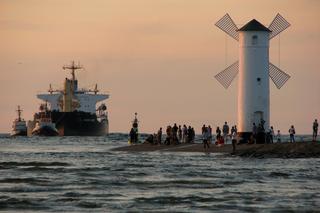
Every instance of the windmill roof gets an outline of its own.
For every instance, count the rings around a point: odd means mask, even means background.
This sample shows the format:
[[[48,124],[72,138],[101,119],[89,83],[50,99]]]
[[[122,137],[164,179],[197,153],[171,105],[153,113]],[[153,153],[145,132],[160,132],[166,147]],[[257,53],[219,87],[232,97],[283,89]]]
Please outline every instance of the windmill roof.
[[[262,24],[255,19],[252,20],[239,29],[238,31],[266,31],[271,32],[271,30],[270,30]]]

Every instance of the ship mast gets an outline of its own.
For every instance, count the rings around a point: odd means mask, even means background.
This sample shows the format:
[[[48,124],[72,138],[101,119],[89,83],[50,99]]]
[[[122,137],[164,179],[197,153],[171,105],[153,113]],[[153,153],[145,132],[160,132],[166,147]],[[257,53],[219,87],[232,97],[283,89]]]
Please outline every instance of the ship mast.
[[[18,109],[16,110],[18,113],[18,121],[21,121],[21,114],[22,110],[20,109],[20,105],[18,105]]]
[[[64,71],[66,69],[71,70],[72,80],[75,81],[75,71],[79,69],[82,69],[83,68],[80,64],[79,62],[77,66],[73,60],[71,63],[71,65],[67,65],[63,66]]]

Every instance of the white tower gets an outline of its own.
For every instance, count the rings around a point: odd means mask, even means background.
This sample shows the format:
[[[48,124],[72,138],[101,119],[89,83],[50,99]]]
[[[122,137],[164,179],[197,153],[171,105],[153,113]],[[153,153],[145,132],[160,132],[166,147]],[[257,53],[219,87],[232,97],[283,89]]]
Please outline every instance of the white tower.
[[[238,132],[239,136],[246,140],[250,137],[254,123],[258,126],[263,119],[265,128],[270,126],[270,100],[269,77],[270,76],[277,88],[280,89],[290,77],[290,76],[282,71],[274,65],[269,62],[269,41],[274,37],[291,25],[278,13],[268,28],[263,25],[255,19],[252,20],[242,27],[239,30],[227,13],[215,25],[221,29],[233,38],[239,41],[239,60],[215,76],[216,79],[227,89],[235,77],[239,72],[238,95]]]

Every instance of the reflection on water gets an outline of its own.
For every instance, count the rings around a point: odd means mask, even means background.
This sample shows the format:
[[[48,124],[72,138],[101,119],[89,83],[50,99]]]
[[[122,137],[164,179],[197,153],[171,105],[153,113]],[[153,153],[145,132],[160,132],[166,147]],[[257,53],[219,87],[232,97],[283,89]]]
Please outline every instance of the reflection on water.
[[[109,150],[118,146],[126,145],[127,137],[120,134],[114,134],[108,137],[18,138],[0,138],[0,210],[22,211],[20,210],[41,211],[111,212],[130,210],[135,211],[151,211],[206,212],[230,210],[235,212],[242,211],[252,211],[257,212],[264,211],[318,211],[320,207],[320,159],[251,159],[225,156],[220,154],[188,153],[165,153],[161,152],[139,153],[114,152]]]

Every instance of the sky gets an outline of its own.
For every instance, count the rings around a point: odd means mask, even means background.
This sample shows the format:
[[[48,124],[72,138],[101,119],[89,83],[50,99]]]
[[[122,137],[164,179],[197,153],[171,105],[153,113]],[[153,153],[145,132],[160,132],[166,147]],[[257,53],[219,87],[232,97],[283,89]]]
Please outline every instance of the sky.
[[[86,69],[76,73],[81,87],[93,88],[96,82],[100,90],[111,95],[107,102],[111,132],[128,132],[135,112],[139,115],[141,132],[155,132],[160,127],[164,127],[175,122],[179,124],[191,124],[199,132],[202,124],[209,124],[214,127],[222,125],[226,120],[231,126],[237,123],[237,77],[226,91],[213,76],[238,59],[238,49],[237,42],[213,25],[227,12],[239,27],[254,18],[268,27],[276,14],[280,13],[292,26],[270,42],[270,61],[292,77],[279,91],[270,80],[271,124],[285,134],[291,124],[295,125],[297,134],[311,134],[314,119],[320,119],[320,86],[319,82],[320,54],[320,0],[271,0],[267,1],[247,0],[240,1],[232,0],[63,0],[0,0],[0,132],[11,132],[12,121],[16,118],[15,108],[20,104],[23,109],[23,117],[27,120],[31,119],[41,103],[36,97],[36,93],[48,91],[50,82],[54,88],[61,88],[64,78],[71,75],[61,68],[72,60],[79,61]]]

